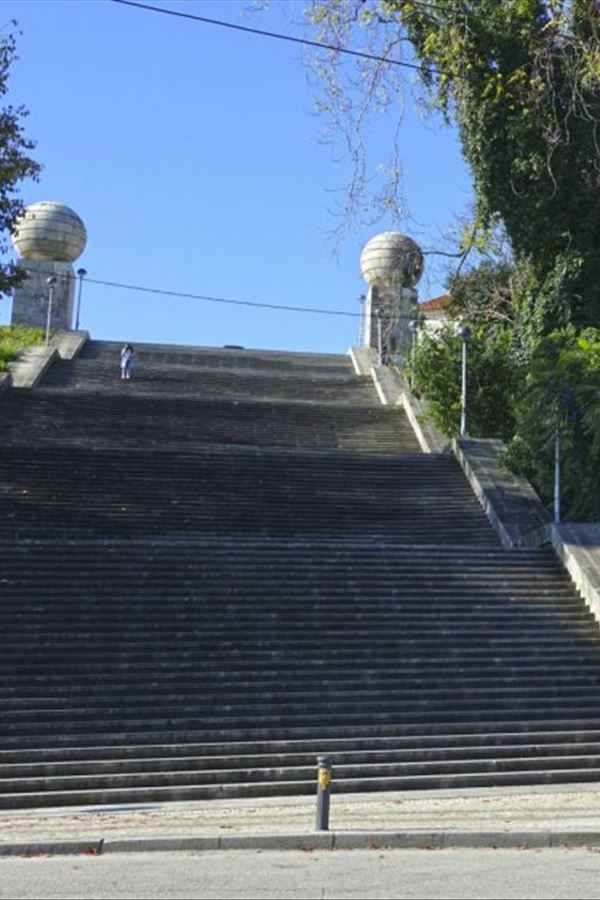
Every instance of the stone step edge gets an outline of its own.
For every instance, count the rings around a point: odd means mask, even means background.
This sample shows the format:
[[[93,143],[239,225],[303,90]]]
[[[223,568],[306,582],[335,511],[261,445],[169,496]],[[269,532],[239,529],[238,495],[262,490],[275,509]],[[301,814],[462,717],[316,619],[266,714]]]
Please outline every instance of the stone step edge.
[[[54,758],[74,752],[78,754],[87,751],[95,752],[98,748],[119,749],[129,745],[137,749],[168,745],[168,739],[173,732],[139,732],[135,734],[119,732],[106,733],[96,736],[97,740],[85,740],[86,735],[75,735],[50,744],[41,742],[41,738],[34,743],[28,741],[4,741],[0,746],[0,758],[5,759],[18,753],[20,760],[25,754],[51,754]],[[214,729],[209,732],[188,731],[175,733],[174,746],[185,744],[212,744],[224,741],[228,744],[254,742],[263,743],[268,742],[268,737],[263,734],[253,739],[251,735],[240,733],[240,730],[227,732],[223,730],[219,733]],[[456,736],[459,740],[450,746],[460,746],[460,740],[466,732],[447,732],[445,724],[441,723],[439,728],[414,734],[398,735],[400,739],[414,737],[418,740],[430,738],[446,740]],[[289,740],[302,741],[330,747],[330,736],[326,733],[319,734],[314,738],[297,733],[303,729],[294,728],[289,730]],[[509,729],[499,735],[522,735],[527,739],[530,732],[525,723],[512,722]],[[583,734],[596,733],[600,730],[600,723],[593,719],[580,721],[579,729]],[[564,720],[543,721],[545,733],[552,734],[552,725],[563,726]],[[491,724],[486,721],[477,733],[487,737],[496,733],[485,727]],[[384,735],[382,728],[378,726],[376,737]],[[534,728],[531,733],[542,733]],[[558,727],[556,733],[565,733]],[[572,731],[577,731],[579,727],[573,726]],[[519,731],[519,724],[525,724]],[[474,732],[466,734],[471,738]],[[365,738],[364,731],[359,737]],[[531,723],[534,727],[540,723]],[[276,738],[280,741],[286,738]]]
[[[477,561],[477,557],[488,556],[498,560],[524,558],[538,559],[554,561],[552,554],[546,550],[537,548],[521,548],[517,551],[511,552],[501,547],[492,540],[488,545],[473,545],[467,542],[414,543],[377,536],[330,538],[244,537],[209,537],[199,534],[192,537],[181,535],[166,538],[153,535],[139,538],[104,537],[64,538],[41,537],[36,535],[29,537],[25,534],[18,537],[7,535],[0,536],[0,545],[48,547],[61,546],[85,548],[89,546],[114,547],[121,546],[128,551],[132,545],[188,548],[263,549],[266,542],[270,549],[304,549],[311,548],[321,553],[325,549],[338,547],[343,550],[358,548],[415,552],[421,555],[435,553],[447,556],[458,552],[463,554],[465,559]]]
[[[179,804],[210,801],[263,800],[275,797],[299,798],[313,795],[316,790],[313,778],[306,781],[293,781],[276,783],[264,782],[251,782],[232,784],[217,783],[207,786],[148,787],[115,789],[91,789],[87,791],[61,791],[45,793],[0,794],[0,808],[3,813],[20,810],[50,810],[68,807],[100,807],[104,809],[126,805],[137,809],[146,805]],[[548,786],[569,786],[580,791],[590,785],[600,785],[600,769],[567,770],[555,769],[540,771],[454,775],[363,778],[336,781],[335,792],[343,795],[385,793],[421,793],[425,795],[431,791],[449,791],[454,794],[462,790],[500,788],[520,789],[521,793],[531,787]]]
[[[208,752],[140,755],[133,752],[129,755],[90,752],[80,758],[57,758],[46,756],[37,760],[19,760],[4,762],[0,756],[0,774],[3,779],[20,780],[59,778],[78,778],[191,772],[236,771],[310,768],[317,755],[314,741],[310,749],[271,751],[267,748],[239,754],[234,751]],[[568,740],[547,742],[533,740],[516,743],[481,744],[473,743],[420,747],[336,748],[333,757],[336,772],[342,767],[393,765],[482,764],[496,759],[509,763],[550,760],[567,758],[581,760],[600,756],[600,739],[585,741],[572,738]],[[330,742],[323,742],[331,752]]]
[[[0,797],[18,792],[34,794],[79,792],[107,790],[142,790],[146,789],[229,786],[265,784],[272,785],[311,782],[315,768],[313,761],[262,760],[241,765],[234,756],[229,765],[226,757],[213,765],[197,765],[186,768],[159,764],[170,760],[150,760],[154,767],[118,771],[107,768],[115,762],[106,760],[106,772],[71,772],[7,774],[2,776]],[[572,772],[576,775],[591,769],[597,772],[600,755],[597,751],[579,754],[561,752],[545,755],[536,754],[536,747],[522,746],[529,751],[526,755],[494,757],[466,756],[448,760],[360,760],[334,762],[336,784],[342,785],[349,780],[367,780],[473,777],[490,775],[507,776],[534,773]]]
[[[433,752],[493,750],[496,746],[504,748],[560,745],[564,744],[581,746],[600,743],[600,728],[583,728],[566,731],[533,730],[521,732],[446,734],[408,737],[363,736],[358,738],[336,738],[317,736],[311,738],[283,740],[210,740],[197,742],[81,745],[8,750],[0,750],[0,765],[29,765],[87,763],[110,759],[113,763],[162,758],[177,759],[201,755],[208,757],[228,755],[243,756],[292,755],[317,754],[317,748],[326,746],[329,753],[339,753],[384,752]],[[168,754],[179,749],[186,752]],[[11,761],[6,761],[8,757],[17,757]]]

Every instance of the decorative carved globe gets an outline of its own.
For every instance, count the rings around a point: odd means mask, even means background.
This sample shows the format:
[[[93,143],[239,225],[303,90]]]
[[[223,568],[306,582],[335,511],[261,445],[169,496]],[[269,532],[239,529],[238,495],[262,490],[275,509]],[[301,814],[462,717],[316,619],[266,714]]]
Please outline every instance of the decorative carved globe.
[[[41,201],[27,206],[17,221],[12,236],[13,245],[20,256],[27,260],[43,260],[73,262],[81,255],[86,244],[87,236],[84,224],[80,217],[69,206],[51,201]]]
[[[363,249],[360,261],[362,275],[369,284],[400,285],[404,287],[414,287],[421,277],[424,266],[424,258],[421,250],[414,240],[409,237],[397,232],[383,232],[370,239]]]

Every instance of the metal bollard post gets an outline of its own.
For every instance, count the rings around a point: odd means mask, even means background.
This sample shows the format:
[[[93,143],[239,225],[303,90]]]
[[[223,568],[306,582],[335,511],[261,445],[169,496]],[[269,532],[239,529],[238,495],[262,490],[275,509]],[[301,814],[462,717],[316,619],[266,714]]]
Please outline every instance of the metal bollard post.
[[[321,755],[317,757],[318,777],[317,805],[316,816],[316,830],[321,831],[327,831],[329,827],[330,788],[332,776],[332,756],[328,755]]]

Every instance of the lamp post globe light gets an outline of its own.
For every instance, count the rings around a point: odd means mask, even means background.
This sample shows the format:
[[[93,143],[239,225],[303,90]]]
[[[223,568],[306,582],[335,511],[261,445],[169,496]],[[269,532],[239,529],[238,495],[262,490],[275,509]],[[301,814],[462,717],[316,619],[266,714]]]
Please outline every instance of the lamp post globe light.
[[[48,286],[48,295],[47,314],[45,336],[45,347],[48,347],[52,313],[52,308],[54,289],[58,281],[57,276],[53,275],[46,278],[46,282]]]
[[[461,387],[461,402],[460,425],[460,437],[464,439],[467,435],[467,344],[470,337],[470,329],[464,324],[459,327],[457,332],[462,344],[462,364]]]

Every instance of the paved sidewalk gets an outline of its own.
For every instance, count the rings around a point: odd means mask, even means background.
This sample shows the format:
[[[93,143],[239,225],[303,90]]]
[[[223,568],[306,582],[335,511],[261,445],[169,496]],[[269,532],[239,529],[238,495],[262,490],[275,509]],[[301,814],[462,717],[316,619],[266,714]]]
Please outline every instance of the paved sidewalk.
[[[87,846],[93,852],[140,849],[189,849],[207,847],[247,846],[259,848],[301,846],[364,846],[370,843],[420,846],[528,845],[547,846],[561,844],[600,845],[600,784],[574,785],[446,791],[340,795],[331,797],[330,833],[315,833],[315,797],[215,801],[149,805],[76,808],[0,812],[0,852],[84,852]]]

